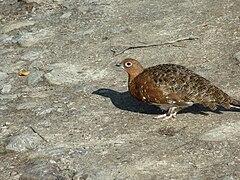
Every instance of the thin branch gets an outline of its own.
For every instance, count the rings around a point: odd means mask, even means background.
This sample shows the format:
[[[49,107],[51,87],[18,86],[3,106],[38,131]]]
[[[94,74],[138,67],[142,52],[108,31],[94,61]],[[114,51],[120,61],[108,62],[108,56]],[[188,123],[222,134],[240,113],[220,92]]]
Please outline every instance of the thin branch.
[[[30,125],[30,127],[34,133],[35,133],[46,142],[48,143],[48,141],[39,133],[32,127]]]
[[[176,40],[163,43],[159,44],[148,44],[133,46],[128,47],[118,52],[116,50],[112,49],[110,50],[113,52],[113,56],[116,56],[121,54],[125,52],[126,51],[133,49],[143,48],[154,47],[159,46],[170,45],[180,47],[184,47],[182,46],[174,45],[174,43],[180,42],[182,41],[195,40],[199,39],[199,37],[189,36],[190,37],[180,38]]]

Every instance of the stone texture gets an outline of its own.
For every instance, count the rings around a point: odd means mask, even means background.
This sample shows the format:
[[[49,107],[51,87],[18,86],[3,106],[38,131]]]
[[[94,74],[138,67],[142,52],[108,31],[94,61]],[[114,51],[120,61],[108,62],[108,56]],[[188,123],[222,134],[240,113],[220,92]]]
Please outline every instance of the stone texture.
[[[201,135],[199,139],[201,140],[208,141],[222,141],[226,140],[237,141],[240,136],[240,122],[235,122],[237,123],[232,123],[224,124],[216,128],[210,130],[206,132],[202,135]]]
[[[64,63],[54,63],[56,64],[51,64],[45,69],[51,72],[44,74],[45,79],[51,84],[53,85],[72,84],[77,84],[81,81],[83,81],[87,78],[94,80],[99,79],[97,80],[104,78],[102,77],[106,76],[106,72],[105,70],[95,71],[94,72],[92,68],[88,68],[84,66],[82,67],[74,64]]]
[[[32,46],[40,41],[47,39],[53,36],[54,36],[53,32],[47,29],[42,29],[37,32],[31,33],[32,32],[26,33],[24,33],[20,34],[20,36],[16,38],[17,43],[22,47],[28,47]]]
[[[235,53],[233,57],[239,62],[240,62],[240,51],[236,53]]]
[[[4,80],[7,76],[7,73],[1,72],[0,70],[0,81]]]
[[[61,16],[60,18],[65,19],[65,18],[69,18],[72,14],[71,12],[66,12],[62,15]]]
[[[51,72],[45,74],[44,76],[49,83],[54,85],[69,84],[67,83],[74,84],[78,83],[81,77],[80,73],[79,75],[80,69],[80,68],[74,65],[69,64],[65,63],[56,63],[58,64],[53,64],[49,67],[53,69],[52,70]]]
[[[31,159],[33,159],[45,157],[45,158],[48,157],[52,157],[66,154],[69,150],[67,148],[63,147],[48,147],[50,148],[43,149],[33,153],[28,157]]]
[[[33,21],[22,21],[18,22],[13,22],[3,25],[5,26],[0,27],[0,33],[7,33],[17,29],[19,29],[23,27],[30,26],[32,26],[37,22]]]
[[[5,94],[10,92],[12,88],[12,85],[10,84],[4,84],[2,87],[2,91],[1,89],[2,94]]]
[[[106,0],[47,0],[39,5],[35,3],[26,3],[21,0],[0,0],[0,28],[20,22],[33,21],[35,25],[23,26],[0,35],[0,71],[6,74],[0,83],[0,180],[32,179],[53,179],[57,177],[65,179],[111,179],[122,180],[141,179],[239,179],[240,175],[239,168],[239,136],[235,129],[240,118],[239,109],[233,108],[226,110],[219,108],[215,113],[199,105],[195,105],[180,112],[177,118],[164,121],[152,118],[162,112],[158,107],[140,102],[132,98],[127,91],[127,75],[114,65],[127,57],[139,59],[144,67],[170,63],[182,65],[205,77],[235,98],[240,99],[240,69],[238,63],[232,56],[239,51],[239,0],[227,0],[217,1],[201,0],[197,1],[161,0],[122,1]],[[22,132],[29,126],[34,127],[47,141],[34,148],[23,152],[9,151],[5,149],[10,140]],[[35,77],[37,81],[33,86],[28,84],[29,77],[19,77],[18,72],[23,70],[30,71],[29,76],[36,71],[40,71],[46,74],[58,71],[54,76],[59,76],[64,80],[59,80],[60,85],[49,83],[45,76],[39,78]],[[196,36],[200,39],[152,47],[130,49],[119,55],[113,57],[113,48],[121,50],[131,46],[159,44],[190,36]],[[12,84],[11,92],[5,94],[1,94],[1,87],[6,84]],[[203,135],[223,126],[212,134],[207,136],[211,141],[199,139]],[[61,67],[51,66],[65,64]],[[65,83],[65,77],[70,82]],[[100,94],[93,94],[99,90]]]
[[[13,100],[17,98],[19,96],[16,94],[7,94],[1,95],[0,93],[0,100]]]
[[[21,59],[31,61],[44,57],[42,56],[43,52],[37,51],[28,51],[30,52],[26,52],[21,58]]]
[[[44,72],[42,71],[33,71],[35,72],[31,72],[28,77],[28,85],[31,86],[36,84],[43,80],[43,78]]]
[[[31,149],[37,148],[43,141],[43,140],[37,133],[33,132],[33,130],[29,128],[19,134],[13,137],[12,137],[10,141],[6,147],[6,150],[11,151],[19,152],[23,152],[27,151]]]
[[[53,113],[51,112],[55,111],[57,110],[54,108],[45,108],[47,109],[43,108],[40,107],[35,110],[36,114],[36,116],[46,116],[48,114]]]
[[[39,4],[44,3],[50,0],[20,0],[27,3],[38,3]]]
[[[16,108],[17,110],[21,110],[32,109],[38,106],[38,103],[37,102],[33,102],[29,101],[31,102],[26,102],[18,104]]]
[[[37,161],[36,161],[25,168],[23,173],[20,177],[19,179],[22,180],[36,179],[43,180],[62,180],[66,179],[62,176],[61,171],[57,165],[45,162]]]

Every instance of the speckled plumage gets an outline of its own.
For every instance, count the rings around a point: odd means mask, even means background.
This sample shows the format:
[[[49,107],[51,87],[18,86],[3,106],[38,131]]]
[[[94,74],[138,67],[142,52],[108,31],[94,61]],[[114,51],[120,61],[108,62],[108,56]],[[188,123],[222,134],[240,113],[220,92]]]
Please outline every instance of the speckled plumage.
[[[212,110],[216,110],[216,106],[219,105],[223,106],[225,108],[229,109],[231,105],[240,106],[240,101],[236,100],[232,98],[210,82],[210,81],[204,78],[190,70],[182,66],[174,64],[163,64],[151,67],[144,69],[138,61],[133,59],[128,58],[122,61],[121,65],[125,71],[127,71],[129,75],[128,86],[130,94],[137,99],[144,102],[157,105],[165,110],[169,110],[167,114],[162,117],[168,118],[174,116],[175,117],[178,111],[195,103],[198,103],[208,107]]]

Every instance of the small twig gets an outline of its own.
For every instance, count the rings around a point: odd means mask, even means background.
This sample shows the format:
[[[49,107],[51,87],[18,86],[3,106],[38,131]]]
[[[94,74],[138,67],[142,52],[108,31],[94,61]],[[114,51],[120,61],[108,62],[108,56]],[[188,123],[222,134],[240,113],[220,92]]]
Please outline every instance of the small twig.
[[[159,44],[149,44],[143,45],[131,46],[126,48],[121,51],[117,52],[116,50],[112,49],[110,50],[113,52],[113,56],[116,56],[121,54],[128,50],[142,48],[154,47],[159,46],[170,45],[178,47],[182,47],[184,46],[180,46],[174,45],[174,43],[181,42],[181,41],[194,40],[199,39],[199,37],[195,37],[189,36],[191,37],[180,38],[176,40],[163,43]]]
[[[46,142],[48,143],[48,141],[39,133],[32,127],[30,125],[30,127],[34,133],[35,133]]]

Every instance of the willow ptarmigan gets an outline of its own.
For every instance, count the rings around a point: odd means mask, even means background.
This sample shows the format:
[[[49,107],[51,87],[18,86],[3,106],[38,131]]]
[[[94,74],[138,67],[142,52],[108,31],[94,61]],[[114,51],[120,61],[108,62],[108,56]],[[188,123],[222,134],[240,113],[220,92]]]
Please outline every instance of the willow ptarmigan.
[[[162,64],[144,69],[140,63],[136,60],[129,58],[122,61],[118,66],[120,66],[127,72],[129,76],[128,81],[128,88],[131,95],[137,99],[141,101],[159,106],[164,110],[168,110],[167,114],[160,115],[154,118],[162,118],[167,119],[172,117],[176,117],[177,112],[186,107],[193,105],[194,103],[198,103],[210,108],[212,110],[216,110],[218,104],[229,110],[231,105],[236,106],[240,106],[240,101],[232,98],[210,82],[210,81],[188,69],[182,66],[174,64]]]

